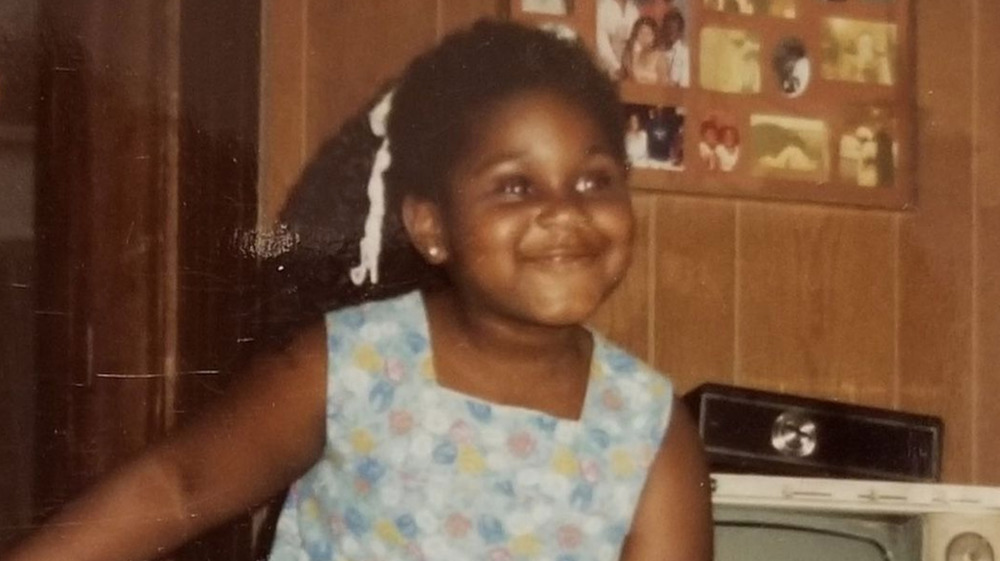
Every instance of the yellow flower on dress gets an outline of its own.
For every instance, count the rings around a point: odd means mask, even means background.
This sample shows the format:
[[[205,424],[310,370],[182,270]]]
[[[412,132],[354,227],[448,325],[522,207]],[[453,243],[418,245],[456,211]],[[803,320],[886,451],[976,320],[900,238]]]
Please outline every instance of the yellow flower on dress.
[[[420,365],[420,372],[424,379],[429,380],[433,380],[435,377],[435,375],[432,358],[429,356],[424,359]]]
[[[352,447],[359,453],[365,455],[370,454],[375,447],[375,440],[369,431],[363,428],[359,428],[352,431],[350,439]]]
[[[383,367],[383,360],[373,346],[368,344],[358,345],[358,347],[355,352],[354,361],[359,368],[368,372],[380,372]]]
[[[660,380],[654,380],[653,383],[648,384],[648,389],[653,398],[658,400],[662,398],[666,395],[668,384],[664,383]]]
[[[391,521],[384,519],[379,519],[374,526],[375,534],[383,541],[392,545],[401,546],[406,544],[406,540],[395,525]]]
[[[564,446],[559,446],[555,451],[552,458],[552,467],[555,472],[566,477],[572,477],[578,474],[579,470],[579,464],[578,460],[572,451],[568,448]]]
[[[635,469],[635,465],[632,456],[626,451],[621,449],[617,449],[611,452],[611,470],[616,476],[623,477],[631,476]]]
[[[302,512],[305,517],[311,519],[315,519],[319,516],[320,512],[318,501],[314,497],[309,497],[302,501]]]
[[[486,466],[484,458],[475,447],[468,445],[461,445],[458,450],[457,463],[460,473],[471,475],[479,475],[484,471]]]
[[[538,538],[533,534],[525,534],[514,537],[510,543],[510,551],[520,557],[526,557],[531,558],[537,556],[541,550],[541,544]]]

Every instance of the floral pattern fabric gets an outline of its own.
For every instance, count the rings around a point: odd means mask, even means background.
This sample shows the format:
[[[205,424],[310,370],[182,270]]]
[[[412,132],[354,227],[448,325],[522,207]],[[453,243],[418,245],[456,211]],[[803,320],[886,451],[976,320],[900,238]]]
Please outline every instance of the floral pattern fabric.
[[[271,561],[510,560],[542,559],[560,561],[617,560],[650,465],[666,430],[673,398],[671,382],[596,334],[591,372],[580,420],[570,420],[515,406],[490,403],[437,385],[433,371],[428,328],[421,294],[413,293],[398,298],[333,312],[327,316],[328,340],[327,442],[323,458],[291,488],[279,519]]]

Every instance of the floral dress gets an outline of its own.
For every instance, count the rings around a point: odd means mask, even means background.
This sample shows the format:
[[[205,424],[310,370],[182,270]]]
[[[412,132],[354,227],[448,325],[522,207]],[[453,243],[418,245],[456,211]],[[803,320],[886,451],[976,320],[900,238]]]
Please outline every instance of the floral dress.
[[[651,463],[666,430],[671,411],[672,389],[670,381],[595,334],[591,373],[580,420],[567,420],[529,409],[487,402],[438,385],[434,376],[424,304],[419,292],[334,312],[327,315],[328,340],[327,443],[322,459],[291,488],[279,520],[271,561],[482,560],[496,561],[538,559],[561,561],[612,560],[618,559]]]

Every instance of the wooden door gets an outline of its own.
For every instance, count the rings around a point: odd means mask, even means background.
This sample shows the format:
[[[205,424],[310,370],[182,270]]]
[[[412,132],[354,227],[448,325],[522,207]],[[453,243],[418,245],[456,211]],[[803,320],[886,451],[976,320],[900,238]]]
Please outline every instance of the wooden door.
[[[257,214],[256,194],[260,3],[243,0],[183,3],[140,0],[130,2],[41,0],[38,22],[42,31],[36,224],[37,242],[37,465],[35,511],[42,518],[102,474],[133,455],[196,412],[211,397],[223,392],[253,338],[247,334],[253,316],[254,256],[243,253],[237,240],[253,230]],[[250,559],[249,526],[245,521],[220,530],[177,555],[187,559]]]

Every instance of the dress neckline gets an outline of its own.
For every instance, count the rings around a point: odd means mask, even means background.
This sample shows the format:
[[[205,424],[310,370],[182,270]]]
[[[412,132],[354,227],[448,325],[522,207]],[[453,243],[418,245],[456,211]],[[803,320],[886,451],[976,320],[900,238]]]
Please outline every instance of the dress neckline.
[[[434,362],[434,342],[431,331],[425,300],[421,291],[417,290],[413,294],[413,304],[418,310],[416,327],[427,342],[418,359],[418,364],[426,364],[429,369],[425,378],[426,383],[442,394],[475,405],[487,406],[495,410],[506,411],[510,413],[534,416],[546,421],[569,426],[578,426],[584,424],[591,403],[595,398],[597,381],[601,373],[601,364],[599,358],[604,347],[604,339],[587,325],[583,326],[592,339],[590,363],[584,398],[577,418],[563,417],[541,410],[525,406],[494,401],[443,385],[439,380]]]

